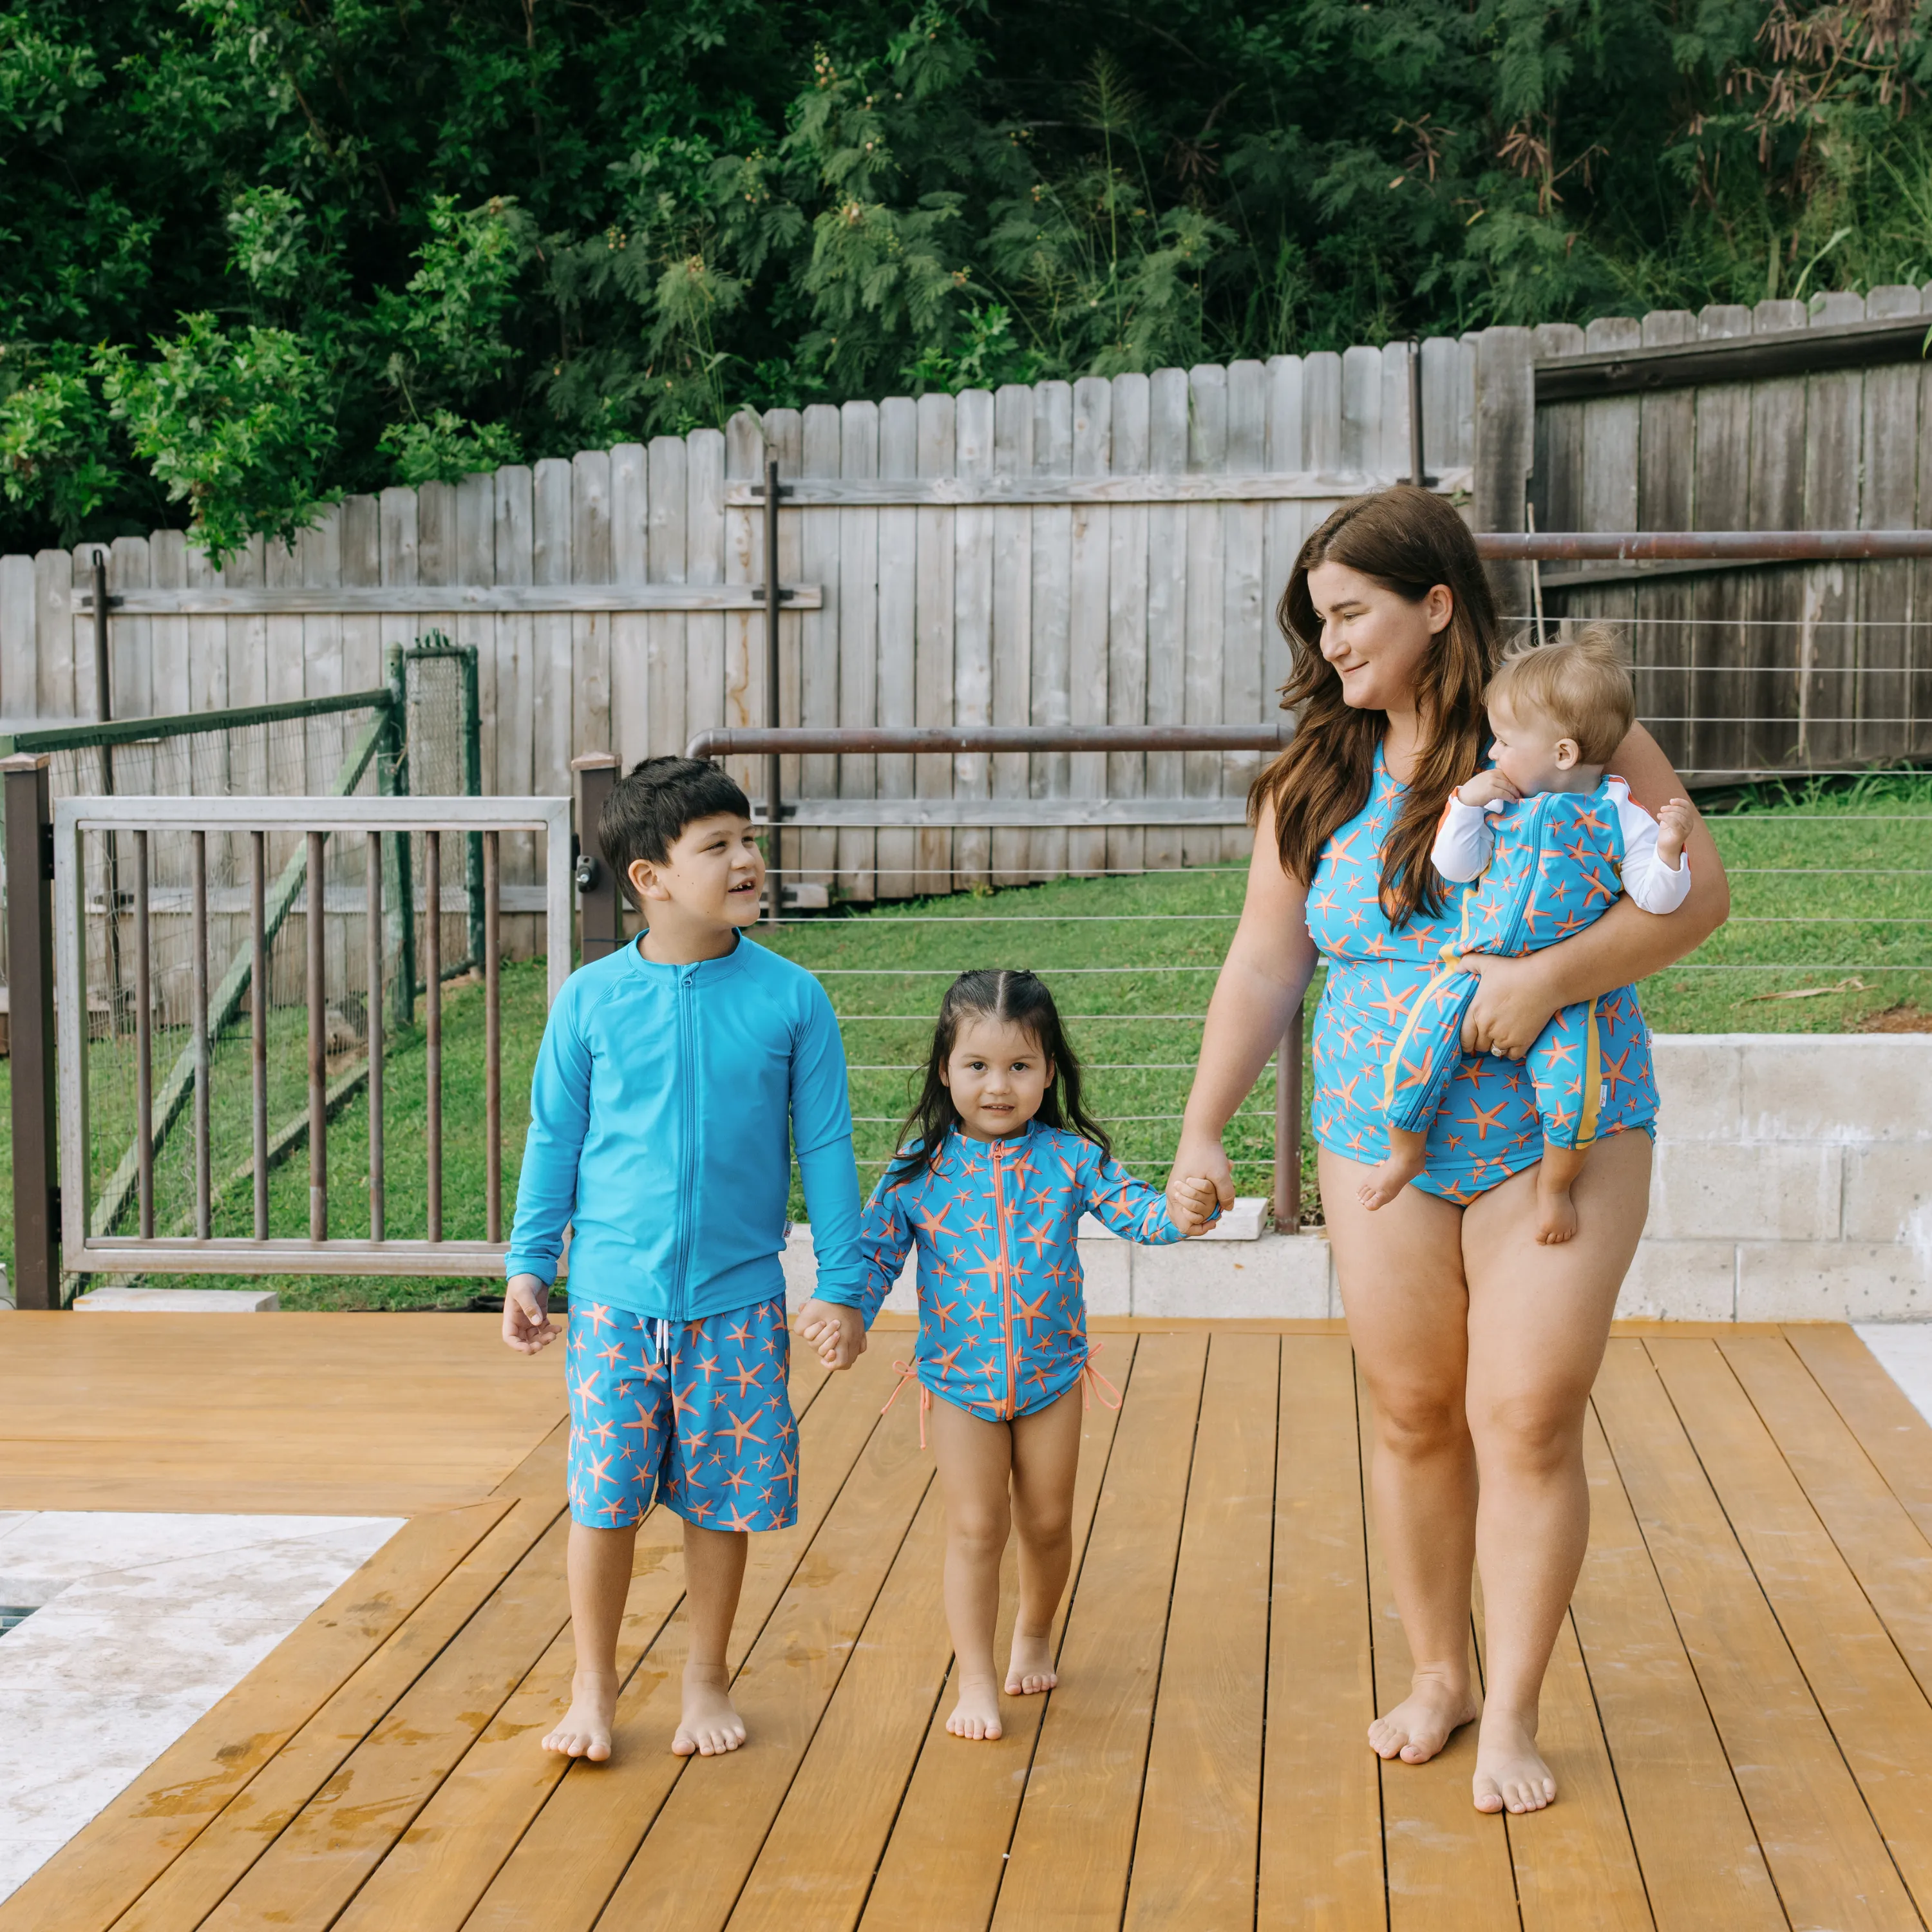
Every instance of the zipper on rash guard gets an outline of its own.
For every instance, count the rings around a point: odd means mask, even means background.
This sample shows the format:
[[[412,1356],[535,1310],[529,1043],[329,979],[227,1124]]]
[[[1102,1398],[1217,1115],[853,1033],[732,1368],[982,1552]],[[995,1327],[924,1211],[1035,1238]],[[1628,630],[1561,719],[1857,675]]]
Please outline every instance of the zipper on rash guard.
[[[683,1128],[678,1219],[678,1240],[675,1275],[677,1319],[687,1322],[690,1319],[690,1289],[687,1278],[691,1245],[692,1206],[695,1193],[695,1144],[698,1130],[697,1063],[692,969],[681,970],[677,982],[678,1072]]]
[[[1017,1382],[1014,1345],[1011,1270],[1009,1264],[1007,1212],[1003,1183],[1004,1142],[994,1142],[992,1148],[999,1271],[1001,1290],[1004,1354],[1006,1376],[1006,1419],[1012,1420],[1016,1413]]]

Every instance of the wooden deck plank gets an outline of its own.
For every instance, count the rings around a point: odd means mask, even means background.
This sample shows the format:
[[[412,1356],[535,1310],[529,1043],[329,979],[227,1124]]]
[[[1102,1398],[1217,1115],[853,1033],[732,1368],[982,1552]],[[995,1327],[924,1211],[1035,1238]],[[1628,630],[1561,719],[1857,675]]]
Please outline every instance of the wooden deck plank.
[[[1654,1925],[1604,1732],[1574,1624],[1567,1615],[1559,1630],[1541,1694],[1538,1742],[1558,1781],[1558,1801],[1544,1812],[1504,1820],[1523,1932],[1654,1932]]]
[[[943,1601],[944,1513],[937,1484],[928,1489],[823,1719],[728,1922],[730,1932],[849,1932],[862,1912],[947,1677],[951,1654]]]
[[[1786,1932],[1786,1923],[1742,1797],[1594,1409],[1586,1418],[1585,1450],[1592,1503],[1590,1542],[1570,1612],[1612,1757],[1657,1932]]]
[[[268,1765],[322,1704],[401,1627],[512,1506],[506,1498],[418,1517],[401,1528],[226,1696],[139,1775],[76,1837],[0,1905],[0,1927],[6,1932],[104,1932],[180,1856],[238,1792]]]
[[[1726,1359],[1924,1692],[1932,1697],[1932,1546],[1864,1452],[1846,1424],[1788,1344],[1781,1338],[1720,1345]]]
[[[538,1748],[538,1741],[568,1710],[574,1661],[573,1634],[567,1625],[422,1810],[338,1922],[338,1932],[457,1932],[566,1769],[566,1761]],[[627,1678],[660,1634],[682,1598],[682,1520],[657,1508],[640,1527],[616,1654],[620,1678]]]
[[[220,1324],[166,1314],[26,1313],[10,1315],[0,1365],[0,1510],[80,1509],[202,1512],[410,1514],[481,1501],[566,1412],[560,1348],[530,1361],[502,1348],[495,1316],[283,1313]],[[216,1372],[223,1399],[203,1400]]]
[[[1651,1341],[1647,1346],[1726,1515],[1897,1868],[1924,1917],[1932,1914],[1932,1708],[1714,1342]]]
[[[320,1932],[336,1918],[561,1629],[568,1608],[563,1578],[568,1520],[560,1511],[467,1622],[284,1828],[202,1924],[213,1932],[267,1924]]]
[[[1932,1427],[1850,1328],[1834,1324],[1792,1324],[1783,1330],[1785,1338],[1838,1410],[1844,1421],[1922,1532],[1932,1538]]]
[[[1265,1706],[1256,1692],[1267,1679],[1280,1347],[1268,1339],[1226,1337],[1210,1340],[1155,1709],[1127,1893],[1126,1932],[1159,1932],[1180,1924],[1201,1932],[1250,1928],[1255,1924]]]
[[[1472,1724],[1458,1730],[1438,1756],[1420,1766],[1378,1760],[1389,1926],[1398,1932],[1492,1932],[1519,1924],[1507,1835],[1500,1819],[1476,1812],[1471,1796],[1477,1729]],[[1370,1594],[1376,1706],[1386,1710],[1409,1694],[1414,1667],[1374,1528],[1372,1497],[1367,1512]],[[1371,1399],[1358,1372],[1361,1467],[1368,1472],[1372,1446]]]
[[[599,1922],[628,1932],[716,1932],[726,1923],[932,1480],[933,1462],[918,1443],[917,1415],[900,1407],[878,1424],[785,1592],[746,1658],[733,1693],[758,1746],[698,1766],[671,1792]]]
[[[1262,1798],[1257,1923],[1262,1932],[1360,1932],[1387,1923],[1378,1766],[1365,1736],[1375,1710],[1364,1510],[1353,1358],[1345,1336],[1285,1337],[1282,1345],[1274,1551],[1274,1590],[1267,1694],[1268,1716]]]
[[[619,1700],[613,1759],[602,1766],[578,1762],[568,1767],[467,1920],[465,1932],[523,1932],[539,1925],[547,1932],[585,1932],[597,1919],[688,1761],[669,1753],[688,1637],[681,1606],[625,1684]],[[872,1433],[892,1376],[886,1351],[873,1349],[827,1387],[832,1400],[814,1401],[800,1418],[799,1520],[793,1528],[752,1538],[730,1654],[740,1663],[782,1596]]]
[[[1144,1336],[1138,1346],[1062,1648],[1060,1688],[1049,1696],[992,1922],[996,1928],[1118,1927],[1126,1891],[1155,1700],[1160,1679],[1195,1428],[1200,1412],[1207,1353],[1206,1336]]]
[[[983,1932],[992,1915],[1047,1698],[1003,1698],[1003,1738],[991,1743],[970,1743],[953,1738],[944,1728],[952,1702],[950,1682],[934,1702],[924,1742],[860,1919],[862,1932],[896,1932],[916,1925],[923,1932]],[[1057,1654],[1062,1649],[1071,1605],[1078,1598],[1094,1515],[1106,1477],[1119,1420],[1114,1409],[1097,1403],[1084,1414],[1073,1513],[1072,1580],[1053,1631]],[[996,1658],[1009,1648],[1016,1604],[1012,1550],[1003,1573],[1001,1613],[996,1634]],[[1123,1351],[1124,1365],[1108,1362],[1109,1373],[1128,1386],[1138,1343],[1130,1338]]]
[[[1612,1341],[1596,1385],[1595,1405],[1620,1474],[1731,1763],[1788,1916],[1794,1925],[1917,1931],[1920,1923],[1837,1748],[1641,1342]]]

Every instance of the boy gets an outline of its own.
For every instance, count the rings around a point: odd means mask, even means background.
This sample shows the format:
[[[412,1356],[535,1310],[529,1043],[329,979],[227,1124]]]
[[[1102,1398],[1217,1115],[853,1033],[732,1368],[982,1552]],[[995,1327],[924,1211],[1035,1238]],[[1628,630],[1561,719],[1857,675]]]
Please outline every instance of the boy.
[[[737,1749],[746,1733],[728,1693],[727,1652],[752,1530],[784,1528],[796,1522],[798,1433],[788,1396],[788,1340],[782,1264],[793,1142],[809,1206],[819,1272],[827,1288],[861,1300],[860,1208],[842,1046],[830,1001],[812,976],[742,935],[758,916],[765,870],[743,792],[719,769],[694,760],[662,757],[643,761],[614,788],[597,829],[602,852],[649,928],[638,941],[573,974],[548,1017],[533,1080],[531,1118],[506,1268],[504,1341],[533,1354],[559,1333],[546,1314],[566,1222],[573,1226],[567,1371],[570,1406],[568,1577],[576,1661],[572,1708],[542,1747],[573,1758],[608,1759],[616,1696],[616,1645],[629,1583],[636,1527],[656,1498],[683,1519],[690,1643],[674,1753],[712,1756]],[[857,1310],[811,1302],[800,1319],[836,1328],[827,1362],[845,1367],[866,1345]]]

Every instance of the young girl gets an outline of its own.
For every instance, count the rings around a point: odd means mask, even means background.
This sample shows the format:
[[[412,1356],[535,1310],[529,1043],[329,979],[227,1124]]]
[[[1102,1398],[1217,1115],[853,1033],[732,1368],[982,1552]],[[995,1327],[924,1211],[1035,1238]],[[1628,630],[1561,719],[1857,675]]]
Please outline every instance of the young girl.
[[[1186,1184],[1195,1210],[1178,1226],[1158,1190],[1133,1180],[1111,1156],[1106,1136],[1082,1108],[1079,1071],[1046,985],[1030,972],[980,970],[961,975],[944,995],[922,1091],[902,1136],[902,1150],[866,1208],[861,1238],[868,1269],[861,1312],[868,1327],[916,1244],[920,1332],[913,1366],[902,1373],[920,1382],[922,1442],[928,1410],[948,1521],[944,1595],[957,1663],[958,1701],[946,1728],[962,1738],[998,1738],[1002,1733],[994,1651],[1000,1562],[1010,1527],[1018,1532],[1020,1600],[1004,1689],[1014,1696],[1046,1692],[1057,1683],[1050,1634],[1071,1564],[1071,1515],[1085,1382],[1107,1388],[1091,1364],[1076,1235],[1082,1214],[1091,1210],[1124,1238],[1167,1244],[1204,1229],[1214,1210],[1214,1192],[1204,1180]],[[806,1322],[800,1330],[831,1363],[841,1352],[835,1323]]]

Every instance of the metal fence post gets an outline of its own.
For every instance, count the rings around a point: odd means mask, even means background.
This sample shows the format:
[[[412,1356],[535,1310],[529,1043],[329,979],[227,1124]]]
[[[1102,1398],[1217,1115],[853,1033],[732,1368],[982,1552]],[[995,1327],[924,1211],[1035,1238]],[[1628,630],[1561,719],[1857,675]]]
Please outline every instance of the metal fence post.
[[[622,902],[616,876],[604,860],[597,844],[597,828],[603,808],[620,776],[617,758],[607,752],[581,754],[571,761],[577,789],[578,857],[575,881],[580,899],[579,944],[581,962],[585,964],[608,956],[624,943]]]
[[[1299,1231],[1301,1172],[1304,1006],[1298,1002],[1279,1047],[1276,1058],[1274,1204],[1273,1217],[1276,1232],[1292,1234]]]
[[[18,754],[0,761],[3,780],[8,883],[15,1297],[20,1310],[54,1310],[61,1306],[51,886],[53,851],[47,757]]]
[[[462,687],[464,781],[465,796],[482,796],[478,662],[478,647],[473,645],[459,647]],[[485,903],[484,834],[471,832],[466,841],[465,874],[469,914],[469,950],[472,964],[481,971],[486,966]]]
[[[386,913],[388,950],[395,962],[395,974],[391,986],[389,1022],[392,1029],[411,1029],[414,1025],[416,969],[414,895],[410,835],[392,833],[391,887]],[[404,646],[392,644],[387,652],[391,694],[388,753],[379,760],[379,792],[384,796],[407,796],[410,790],[407,755],[407,681]]]

